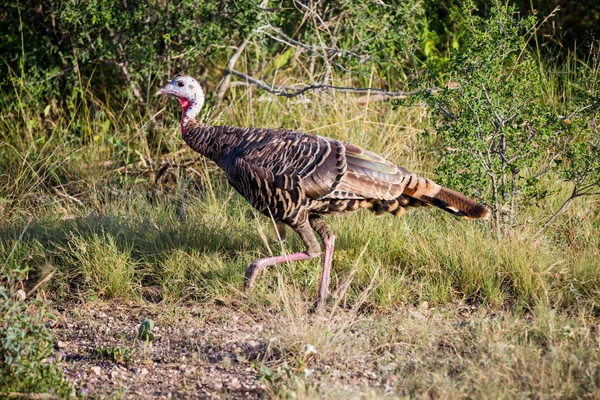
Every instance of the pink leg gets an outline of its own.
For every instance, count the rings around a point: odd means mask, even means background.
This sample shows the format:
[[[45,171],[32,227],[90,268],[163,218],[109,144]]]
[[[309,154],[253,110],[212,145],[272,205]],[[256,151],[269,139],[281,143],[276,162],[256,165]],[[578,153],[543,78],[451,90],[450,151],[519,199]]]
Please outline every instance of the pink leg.
[[[259,272],[269,266],[285,262],[291,262],[311,259],[319,256],[321,251],[317,240],[309,224],[306,222],[300,225],[292,227],[299,235],[305,244],[307,249],[306,252],[301,252],[288,255],[265,258],[260,258],[253,261],[247,269],[245,276],[245,288],[246,290],[250,289],[253,285]]]
[[[329,294],[330,276],[332,262],[334,249],[334,245],[336,237],[332,234],[323,240],[324,248],[324,259],[323,270],[319,289],[319,293],[317,303],[317,310],[321,311],[323,308],[328,295]]]
[[[299,261],[311,259],[316,257],[320,254],[311,255],[306,252],[301,252],[288,255],[278,256],[274,257],[264,258],[255,259],[250,265],[247,269],[245,276],[245,291],[252,287],[259,272],[269,266],[287,262]]]
[[[323,270],[319,290],[317,302],[317,311],[320,312],[323,308],[329,294],[330,277],[335,241],[336,237],[323,221],[318,215],[311,215],[309,221],[311,226],[319,235],[323,241],[324,249],[324,255]]]

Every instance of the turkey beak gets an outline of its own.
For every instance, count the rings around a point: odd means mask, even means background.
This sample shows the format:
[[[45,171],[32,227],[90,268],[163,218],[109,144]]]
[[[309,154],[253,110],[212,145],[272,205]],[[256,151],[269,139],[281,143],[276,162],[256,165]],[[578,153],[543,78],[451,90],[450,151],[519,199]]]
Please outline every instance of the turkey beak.
[[[169,83],[160,89],[155,93],[155,95],[159,95],[172,93],[171,82],[170,80]]]

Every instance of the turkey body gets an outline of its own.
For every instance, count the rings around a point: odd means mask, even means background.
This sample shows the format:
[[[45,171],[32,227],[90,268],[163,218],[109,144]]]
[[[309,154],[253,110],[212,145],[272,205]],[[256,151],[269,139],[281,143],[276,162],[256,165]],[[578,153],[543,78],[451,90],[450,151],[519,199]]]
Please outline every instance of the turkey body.
[[[458,193],[442,187],[427,179],[417,176],[374,153],[351,144],[310,134],[276,129],[245,128],[203,125],[191,119],[186,125],[184,139],[191,148],[215,161],[224,171],[230,183],[252,206],[265,215],[295,228],[306,223],[312,214],[333,214],[354,211],[360,208],[368,208],[377,213],[388,211],[396,215],[402,214],[407,207],[433,204],[456,215],[471,218],[483,218],[488,210]]]

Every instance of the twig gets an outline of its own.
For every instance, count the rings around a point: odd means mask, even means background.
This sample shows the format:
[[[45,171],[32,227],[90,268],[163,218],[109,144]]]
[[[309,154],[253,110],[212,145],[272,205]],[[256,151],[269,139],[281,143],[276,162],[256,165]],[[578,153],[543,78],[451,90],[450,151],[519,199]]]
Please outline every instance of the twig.
[[[230,72],[234,67],[238,59],[249,42],[251,38],[252,34],[249,34],[245,39],[238,47],[237,49],[231,57],[228,62],[226,68],[223,72],[223,76],[216,89],[217,93],[217,104],[221,102],[224,97],[226,92],[230,85],[231,78],[231,74]]]
[[[538,231],[534,233],[533,237],[535,238],[536,237],[552,223],[557,216],[565,210],[567,209],[567,208],[574,199],[579,196],[579,195],[576,189],[575,188],[569,198],[565,201],[557,211],[553,213],[553,214],[542,226]]]
[[[76,203],[80,206],[82,206],[84,205],[82,201],[64,192],[59,190],[55,187],[53,187],[54,190],[58,195],[70,200]]]
[[[13,393],[8,393],[8,398],[18,399],[41,400],[50,400],[59,399],[58,395],[47,393],[21,393],[11,392]]]
[[[26,297],[28,298],[32,296],[40,287],[51,279],[54,274],[57,268],[51,267],[55,269],[51,271],[47,274],[42,279],[38,281],[34,287],[27,293]]]
[[[385,96],[399,98],[405,98],[411,95],[418,93],[418,91],[406,92],[393,92],[378,88],[373,88],[369,87],[365,88],[361,88],[345,86],[340,86],[318,83],[316,84],[306,85],[300,88],[296,88],[291,86],[275,85],[271,86],[264,82],[236,70],[230,70],[229,72],[233,75],[238,77],[270,93],[289,98],[293,98],[311,90],[329,90],[350,93],[377,93]],[[436,87],[434,87],[426,90],[434,94],[440,89]],[[449,90],[454,88],[449,86]]]

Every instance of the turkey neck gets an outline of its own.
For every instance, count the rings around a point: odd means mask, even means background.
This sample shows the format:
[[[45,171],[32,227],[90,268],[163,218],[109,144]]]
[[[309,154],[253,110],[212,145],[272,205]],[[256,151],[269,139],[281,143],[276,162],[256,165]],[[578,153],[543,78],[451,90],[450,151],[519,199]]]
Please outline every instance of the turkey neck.
[[[193,150],[209,158],[223,168],[226,156],[236,149],[243,146],[245,142],[244,133],[245,129],[225,126],[211,126],[203,124],[194,119],[190,119],[182,123],[183,139]]]

